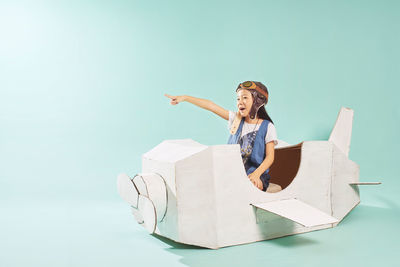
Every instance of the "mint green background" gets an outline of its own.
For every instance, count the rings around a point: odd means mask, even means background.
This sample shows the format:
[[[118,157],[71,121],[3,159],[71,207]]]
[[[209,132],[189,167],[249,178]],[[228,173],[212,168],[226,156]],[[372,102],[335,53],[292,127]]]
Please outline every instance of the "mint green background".
[[[148,266],[266,266],[335,266],[342,264],[357,266],[397,266],[400,214],[398,162],[400,109],[398,105],[399,94],[400,56],[399,17],[400,5],[398,1],[18,1],[0,1],[0,266],[137,266],[142,263]],[[382,186],[361,187],[361,204],[342,221],[337,228],[214,251],[176,244],[149,235],[135,223],[127,206],[116,193],[116,177],[121,171],[133,175],[141,170],[141,155],[165,139],[189,138],[208,145],[226,143],[228,135],[225,121],[212,114],[185,103],[172,107],[163,94],[187,94],[210,99],[228,109],[235,110],[235,87],[243,80],[258,80],[266,84],[271,92],[267,109],[275,124],[279,138],[293,144],[306,140],[327,140],[341,105],[355,110],[350,159],[360,164],[360,181],[382,181]]]

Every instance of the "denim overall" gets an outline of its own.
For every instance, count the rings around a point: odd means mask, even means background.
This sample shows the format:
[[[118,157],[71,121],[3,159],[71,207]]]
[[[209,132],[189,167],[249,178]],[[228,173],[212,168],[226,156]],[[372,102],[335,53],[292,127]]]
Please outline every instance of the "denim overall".
[[[254,132],[247,134],[249,137],[244,136],[240,138],[244,122],[244,118],[242,118],[239,127],[237,131],[234,135],[230,135],[228,142],[228,144],[241,144],[241,153],[247,176],[248,175],[256,170],[263,161],[264,161],[266,153],[265,148],[265,137],[267,133],[269,121],[268,120],[264,120],[255,134]],[[263,192],[268,188],[270,177],[268,168],[260,177],[263,184]],[[243,146],[243,137],[249,138],[251,143],[247,152]]]

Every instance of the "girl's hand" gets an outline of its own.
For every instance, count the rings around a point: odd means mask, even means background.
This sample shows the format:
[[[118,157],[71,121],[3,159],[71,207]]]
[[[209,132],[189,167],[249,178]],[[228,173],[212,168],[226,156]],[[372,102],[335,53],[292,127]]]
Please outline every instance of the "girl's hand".
[[[248,177],[255,186],[261,190],[263,189],[263,185],[261,179],[260,180],[260,175],[258,175],[253,172],[254,173],[249,174]]]
[[[185,97],[183,96],[172,96],[167,94],[163,94],[167,97],[171,99],[171,102],[169,102],[173,105],[176,105],[181,102],[185,101]]]

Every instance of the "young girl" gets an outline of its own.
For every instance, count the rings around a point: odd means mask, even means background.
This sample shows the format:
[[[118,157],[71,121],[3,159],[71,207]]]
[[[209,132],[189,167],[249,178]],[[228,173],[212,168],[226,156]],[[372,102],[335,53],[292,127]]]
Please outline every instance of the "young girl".
[[[268,189],[270,177],[268,171],[274,160],[274,147],[277,143],[277,136],[275,128],[271,119],[267,113],[264,106],[268,103],[268,92],[267,87],[260,82],[250,81],[240,83],[236,90],[237,96],[237,112],[229,111],[208,100],[185,95],[181,96],[171,96],[165,93],[165,96],[171,99],[171,104],[174,105],[186,101],[202,108],[213,112],[228,121],[230,133],[228,144],[240,144],[241,150],[241,154],[246,172],[249,178],[255,186],[264,191]]]

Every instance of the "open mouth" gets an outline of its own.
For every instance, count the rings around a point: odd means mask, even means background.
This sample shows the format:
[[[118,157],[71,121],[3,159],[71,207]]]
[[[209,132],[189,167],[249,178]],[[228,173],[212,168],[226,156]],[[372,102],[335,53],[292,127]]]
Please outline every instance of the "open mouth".
[[[239,108],[240,111],[244,111],[246,109],[242,107],[243,108]]]

